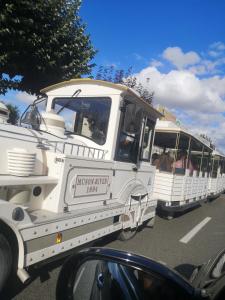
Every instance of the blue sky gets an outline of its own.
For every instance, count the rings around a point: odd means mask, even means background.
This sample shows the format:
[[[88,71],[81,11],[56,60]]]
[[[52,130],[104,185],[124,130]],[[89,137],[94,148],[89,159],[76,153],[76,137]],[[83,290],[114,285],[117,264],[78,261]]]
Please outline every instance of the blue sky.
[[[115,64],[120,66],[126,68],[132,65],[136,71],[146,66],[152,58],[156,58],[165,49],[170,46],[178,46],[182,48],[184,52],[192,50],[200,52],[204,52],[208,46],[216,41],[221,41],[225,36],[225,0],[181,0],[177,1],[173,0],[159,0],[155,1],[149,0],[145,0],[133,1],[135,0],[111,1],[100,0],[90,1],[84,0],[81,9],[81,15],[83,19],[88,25],[87,29],[95,46],[99,51],[95,59],[96,64]]]
[[[132,66],[136,77],[146,88],[155,92],[154,105],[161,104],[172,110],[185,125],[200,133],[204,133],[211,137],[221,149],[225,150],[225,10],[225,0],[165,0],[161,1],[143,0],[136,1],[130,0],[97,0],[93,1],[83,0],[80,12],[81,17],[87,25],[87,31],[91,36],[92,43],[98,52],[93,62],[97,64],[106,66],[113,65],[117,68],[127,69]],[[22,110],[33,98],[23,93],[9,92],[3,99],[8,102],[16,102]]]
[[[88,25],[87,30],[90,34],[94,45],[99,51],[94,61],[98,65],[114,65],[118,68],[126,69],[132,65],[136,78],[147,88],[155,92],[154,105],[162,104],[175,113],[184,125],[191,128],[196,132],[206,134],[212,138],[219,148],[225,150],[225,42],[225,0],[187,0],[154,1],[150,0],[130,1],[126,0],[120,1],[109,1],[99,0],[97,1],[84,1],[81,10],[81,16]],[[145,82],[150,77],[150,83]]]

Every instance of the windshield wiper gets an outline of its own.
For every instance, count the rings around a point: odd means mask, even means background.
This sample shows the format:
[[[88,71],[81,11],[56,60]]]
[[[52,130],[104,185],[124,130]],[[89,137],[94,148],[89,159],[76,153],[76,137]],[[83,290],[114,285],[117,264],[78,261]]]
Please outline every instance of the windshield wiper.
[[[79,90],[76,90],[72,96],[68,98],[70,99],[60,108],[56,114],[58,114],[68,105],[71,100],[71,98],[75,98],[80,94],[81,90],[82,89],[77,89]]]

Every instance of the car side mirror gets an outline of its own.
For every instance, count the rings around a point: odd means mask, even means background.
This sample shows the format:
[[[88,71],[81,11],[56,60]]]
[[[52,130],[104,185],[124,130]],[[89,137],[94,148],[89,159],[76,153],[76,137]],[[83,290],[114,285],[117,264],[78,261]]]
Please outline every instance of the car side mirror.
[[[213,257],[209,259],[209,261],[201,266],[198,267],[193,273],[191,277],[192,284],[195,286],[199,286],[199,287],[203,288],[209,284],[210,283],[216,280],[225,275],[225,249],[224,249],[218,253]]]
[[[164,265],[146,258],[121,251],[103,248],[92,248],[82,251],[68,259],[61,271],[58,279],[56,295],[58,300],[68,300],[72,299],[77,300],[123,300],[165,299],[169,300],[188,299],[194,299],[197,291],[183,278],[173,271],[168,268]]]
[[[29,124],[32,128],[36,130],[39,129],[40,123],[40,117],[38,113],[37,108],[35,106],[31,106],[29,110],[24,114],[26,115],[22,117],[20,121],[20,123],[27,124]]]

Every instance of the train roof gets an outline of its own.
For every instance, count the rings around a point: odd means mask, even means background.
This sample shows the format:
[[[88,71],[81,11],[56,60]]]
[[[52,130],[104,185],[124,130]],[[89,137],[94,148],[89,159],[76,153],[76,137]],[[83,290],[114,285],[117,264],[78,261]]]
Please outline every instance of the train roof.
[[[179,124],[175,123],[171,121],[157,120],[156,127],[156,132],[175,133],[183,133],[192,137],[196,140],[203,144],[205,146],[213,150],[210,144],[210,142],[198,135],[193,132],[189,129],[186,128]]]
[[[225,158],[225,155],[217,149],[215,149],[212,154],[214,156],[219,156]]]
[[[117,94],[125,94],[130,96],[140,103],[144,110],[145,110],[153,115],[156,119],[162,116],[162,114],[151,105],[149,104],[140,97],[139,93],[138,93],[134,90],[133,89],[121,84],[117,84],[106,81],[89,79],[90,78],[82,78],[78,79],[73,79],[66,81],[65,81],[52,85],[41,90],[41,93],[48,94],[48,93],[61,88],[65,88],[70,86],[83,85],[91,85],[101,87],[107,87],[113,89],[119,93]]]

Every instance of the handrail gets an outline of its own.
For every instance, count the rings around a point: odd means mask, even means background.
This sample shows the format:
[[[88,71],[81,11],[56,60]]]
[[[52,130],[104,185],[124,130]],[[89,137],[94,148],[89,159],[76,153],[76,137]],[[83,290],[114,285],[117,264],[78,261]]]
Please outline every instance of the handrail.
[[[99,159],[105,159],[105,151],[102,149],[91,147],[83,145],[76,144],[68,142],[58,141],[49,141],[49,145],[52,145],[54,148],[54,152],[60,152],[60,153],[73,155],[73,154],[77,156],[92,158]],[[62,147],[60,147],[60,144],[62,144]],[[68,146],[70,146],[70,149],[68,149]]]

